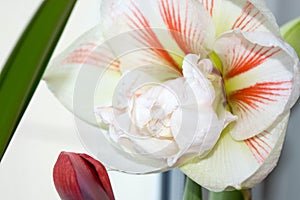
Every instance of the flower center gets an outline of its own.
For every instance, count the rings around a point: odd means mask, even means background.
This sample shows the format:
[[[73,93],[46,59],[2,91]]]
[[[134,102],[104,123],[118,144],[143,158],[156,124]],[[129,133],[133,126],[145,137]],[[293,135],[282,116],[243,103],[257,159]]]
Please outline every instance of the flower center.
[[[173,137],[170,127],[170,123],[172,114],[178,106],[177,100],[173,93],[165,86],[157,83],[149,85],[145,85],[135,90],[130,101],[131,107],[129,111],[133,123],[139,131],[136,132],[139,134],[143,134],[143,136],[160,138],[161,139],[172,139]]]
[[[212,52],[209,54],[209,58],[213,64],[218,70],[222,75],[223,72],[223,65],[221,60],[218,55],[214,52]]]
[[[220,79],[219,79],[218,83],[212,81],[213,86],[214,84],[215,89],[218,87],[222,88],[218,90],[220,90],[220,96],[219,98],[222,98],[222,106],[226,108],[226,110],[230,111],[232,114],[232,110],[229,103],[228,96],[228,86],[226,86],[226,83],[223,77],[223,64],[221,60],[218,55],[214,52],[211,52],[209,56],[209,58],[215,67],[218,71],[219,72],[217,72]],[[219,102],[221,101],[216,101]],[[219,97],[215,97],[217,98]]]

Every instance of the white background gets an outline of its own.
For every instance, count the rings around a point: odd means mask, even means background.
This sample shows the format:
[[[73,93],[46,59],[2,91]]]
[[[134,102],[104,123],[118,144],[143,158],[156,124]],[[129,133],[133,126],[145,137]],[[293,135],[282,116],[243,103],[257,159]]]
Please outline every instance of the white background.
[[[52,95],[48,90],[43,81],[38,88],[5,156],[0,165],[0,200],[55,200],[59,198],[54,188],[52,177],[52,169],[55,162],[60,151],[85,152],[79,141],[75,128],[73,117]],[[41,0],[0,0],[0,66],[3,66],[7,57],[12,49],[19,36],[41,2]],[[117,199],[124,200],[141,200],[153,200],[158,199],[159,192],[159,175],[151,175],[137,176],[124,174],[111,171],[110,176],[114,191]],[[79,0],[74,10],[56,51],[55,54],[61,51],[77,37],[84,32],[95,25],[99,18],[99,0]]]

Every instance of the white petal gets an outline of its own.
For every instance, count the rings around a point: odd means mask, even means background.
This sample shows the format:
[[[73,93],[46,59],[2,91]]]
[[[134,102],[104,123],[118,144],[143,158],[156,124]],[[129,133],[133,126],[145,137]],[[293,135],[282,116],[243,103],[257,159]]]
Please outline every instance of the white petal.
[[[214,36],[214,29],[212,21],[209,16],[201,6],[198,1],[188,0],[183,4],[179,0],[147,1],[123,1],[119,2],[111,0],[109,1],[104,1],[102,7],[103,19],[103,23],[107,27],[108,31],[107,37],[114,37],[110,45],[121,58],[122,62],[121,69],[124,71],[144,65],[164,65],[180,72],[183,58],[188,53],[200,54],[205,57],[207,51],[206,49],[211,47],[212,40]],[[107,18],[105,13],[112,13]]]
[[[111,145],[119,149],[120,154],[124,155],[133,162],[141,163],[154,167],[153,172],[166,170],[170,168],[167,161],[167,157],[176,153],[178,150],[177,144],[169,139],[168,133],[161,133],[161,135],[155,135],[151,134],[151,130],[143,129],[144,123],[148,122],[151,117],[153,117],[153,113],[148,112],[146,109],[138,110],[144,107],[135,104],[144,104],[152,106],[154,100],[162,104],[163,108],[167,113],[162,114],[166,114],[170,113],[174,106],[169,104],[174,101],[176,104],[176,97],[171,101],[173,94],[168,91],[163,84],[161,83],[178,76],[176,72],[174,75],[174,71],[168,68],[162,67],[145,67],[129,71],[122,76],[116,89],[112,103],[112,106],[98,108],[97,112],[100,117],[109,127],[108,135]],[[123,169],[127,166],[122,163],[113,163],[106,161],[107,165],[115,169],[117,169],[131,173],[142,173],[140,169],[132,168]],[[182,78],[173,80],[173,82],[179,80],[179,82]],[[145,101],[139,100],[145,97]],[[145,171],[145,173],[149,173],[151,171]],[[132,114],[131,109],[135,112]],[[169,130],[161,130],[166,132]],[[134,105],[131,104],[134,100]],[[151,87],[155,88],[157,89],[151,89]]]
[[[177,110],[172,116],[171,128],[174,135],[174,138],[180,149],[180,151],[173,159],[173,163],[179,158],[179,164],[194,156],[202,156],[209,152],[216,143],[222,131],[227,125],[230,122],[235,119],[225,109],[225,107],[221,108],[217,112],[214,107],[215,95],[215,89],[212,83],[207,79],[206,75],[214,76],[210,74],[205,74],[208,72],[212,73],[212,62],[205,60],[198,62],[199,56],[195,55],[187,55],[183,63],[183,72],[185,81],[182,91],[179,86],[173,88],[178,91],[178,96],[181,103],[181,110]],[[199,69],[199,68],[203,69],[204,73]],[[221,84],[216,86],[221,88]],[[221,102],[215,102],[219,104]]]
[[[117,146],[112,144],[111,140],[108,136],[106,131],[100,129],[90,125],[80,120],[76,120],[77,128],[79,134],[81,138],[83,144],[90,154],[94,155],[98,159],[110,170],[114,170],[123,172],[137,174],[146,173],[161,172],[163,167],[165,170],[169,169],[161,166],[166,166],[165,161],[154,160],[147,157],[134,157],[130,154],[122,150]]]
[[[204,158],[194,158],[179,168],[189,177],[202,186],[212,191],[216,191],[216,192],[225,190],[250,188],[264,179],[276,165],[283,142],[286,130],[288,119],[288,114],[286,114],[282,121],[274,127],[265,131],[259,135],[245,141],[237,141],[232,138],[228,130],[224,132],[214,149]]]
[[[124,101],[127,99],[131,99],[144,88],[148,88],[159,85],[164,82],[174,79],[178,77],[178,73],[172,69],[168,68],[164,66],[154,65],[152,66],[146,65],[140,67],[124,73],[117,86],[114,93],[114,97],[112,102],[114,107],[121,109],[122,108],[130,106],[128,101]]]
[[[47,83],[49,88],[60,101],[65,106],[79,117],[84,120],[92,124],[96,125],[97,121],[94,114],[94,105],[101,105],[106,104],[111,101],[113,90],[121,75],[119,68],[119,61],[115,59],[113,53],[104,41],[100,27],[99,26],[92,29],[79,38],[73,44],[50,63],[44,76],[44,79]]]
[[[265,2],[260,0],[242,0],[238,1],[232,0],[200,0],[204,7],[212,17],[214,21],[217,31],[217,36],[229,30],[235,29],[239,29],[245,31],[266,31],[271,32],[280,37],[279,28],[273,15],[267,7]]]
[[[183,64],[183,73],[184,77],[191,88],[198,102],[197,103],[201,105],[203,104],[205,105],[212,104],[215,98],[215,94],[213,86],[210,80],[206,77],[205,76],[211,73],[213,68],[212,63],[208,60],[201,60],[199,63],[199,56],[194,54],[190,54],[185,57]],[[207,74],[203,74],[203,72],[205,73]]]
[[[223,65],[223,73],[225,88],[229,105],[233,114],[238,116],[238,120],[235,123],[231,124],[232,134],[235,139],[242,140],[252,137],[267,129],[267,128],[281,120],[281,115],[288,110],[298,97],[298,94],[291,94],[299,84],[295,82],[295,77],[299,73],[295,74],[295,70],[298,66],[298,60],[292,55],[284,42],[272,35],[268,33],[259,32],[245,33],[236,30],[222,35],[216,41],[215,46],[215,50],[222,61]]]

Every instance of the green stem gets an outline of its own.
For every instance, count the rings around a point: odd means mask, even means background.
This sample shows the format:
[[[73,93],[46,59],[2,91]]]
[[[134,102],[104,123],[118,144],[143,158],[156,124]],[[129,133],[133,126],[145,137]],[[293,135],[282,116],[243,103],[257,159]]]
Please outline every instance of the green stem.
[[[194,181],[187,177],[186,180],[185,190],[184,193],[184,198],[182,199],[187,200],[202,200],[202,190],[201,186],[194,182]]]
[[[233,191],[215,192],[210,192],[209,195],[209,200],[251,200],[251,190],[235,190]]]
[[[26,109],[36,88],[39,83],[45,69],[57,43],[76,2],[76,0],[45,0],[41,5],[22,35],[6,63],[0,75],[0,109],[1,113],[0,122],[0,160],[1,160],[22,116]]]

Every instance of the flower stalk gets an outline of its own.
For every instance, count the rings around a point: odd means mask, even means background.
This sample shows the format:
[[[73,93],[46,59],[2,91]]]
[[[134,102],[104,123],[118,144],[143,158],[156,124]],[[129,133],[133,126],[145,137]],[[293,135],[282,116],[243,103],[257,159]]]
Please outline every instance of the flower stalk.
[[[251,190],[235,190],[233,191],[214,192],[210,192],[209,195],[209,200],[251,200]]]
[[[186,180],[185,190],[184,193],[184,198],[182,199],[187,200],[202,200],[202,187],[198,184],[194,182],[194,181],[187,177]]]

